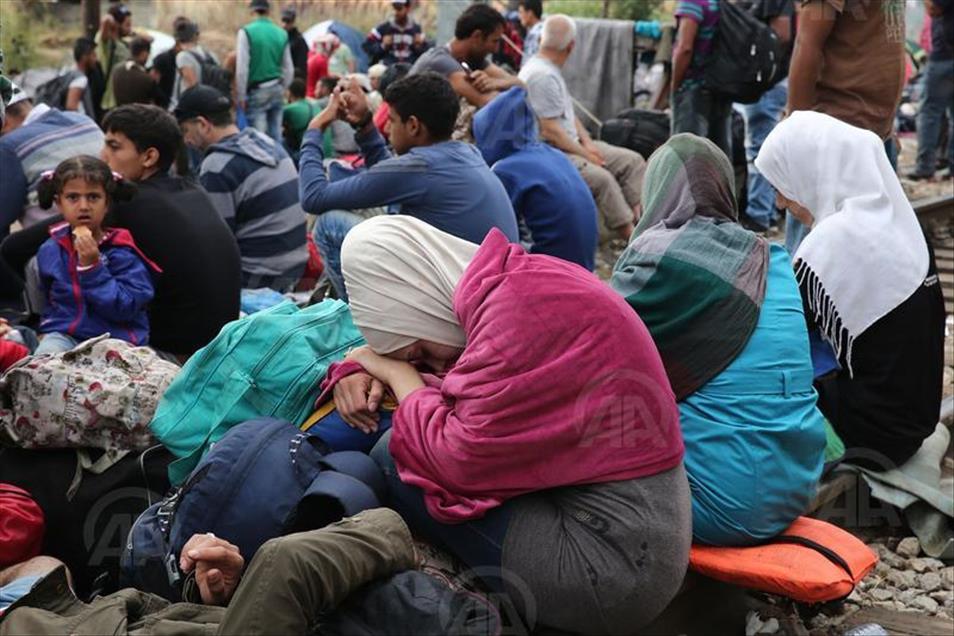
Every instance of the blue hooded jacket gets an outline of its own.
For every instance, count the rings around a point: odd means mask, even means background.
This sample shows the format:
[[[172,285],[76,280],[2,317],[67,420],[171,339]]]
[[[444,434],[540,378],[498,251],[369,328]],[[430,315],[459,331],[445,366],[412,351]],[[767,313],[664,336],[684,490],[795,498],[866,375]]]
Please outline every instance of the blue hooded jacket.
[[[530,234],[531,252],[550,255],[574,262],[592,271],[598,242],[597,209],[590,191],[577,170],[564,154],[539,141],[536,118],[527,101],[525,88],[514,87],[499,96],[476,113],[473,122],[473,131],[476,143],[485,160],[503,184],[509,195],[514,209]]]
[[[37,260],[41,283],[47,295],[47,305],[43,311],[39,328],[40,333],[60,332],[82,341],[108,332],[112,337],[138,345],[148,344],[149,326],[146,305],[152,300],[154,293],[153,275],[160,273],[159,268],[145,257],[136,247],[131,234],[125,229],[104,229],[104,237],[99,246],[100,262],[88,269],[78,270],[78,257],[72,241],[70,225],[63,223],[50,228],[51,237],[39,249]]]

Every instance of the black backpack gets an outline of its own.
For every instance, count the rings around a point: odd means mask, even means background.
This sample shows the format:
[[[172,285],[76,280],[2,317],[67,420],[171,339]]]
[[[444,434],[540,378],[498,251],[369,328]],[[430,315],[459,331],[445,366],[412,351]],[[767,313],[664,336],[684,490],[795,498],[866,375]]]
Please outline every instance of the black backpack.
[[[201,70],[201,84],[207,85],[215,88],[227,96],[230,96],[232,91],[232,73],[226,69],[222,67],[208,54],[202,55],[196,50],[193,49],[188,51],[195,59],[199,63]]]
[[[720,2],[720,15],[712,50],[704,71],[704,81],[708,88],[739,103],[754,103],[781,78],[785,70],[781,68],[782,48],[777,36],[771,27],[732,2]]]
[[[65,109],[66,101],[70,83],[78,77],[80,73],[76,70],[71,70],[44,83],[37,88],[33,101],[36,103],[42,103],[54,108]]]
[[[624,110],[615,118],[606,121],[601,130],[601,139],[605,142],[615,146],[628,148],[640,154],[644,159],[648,159],[657,148],[666,142],[670,135],[670,118],[666,113],[636,108]]]

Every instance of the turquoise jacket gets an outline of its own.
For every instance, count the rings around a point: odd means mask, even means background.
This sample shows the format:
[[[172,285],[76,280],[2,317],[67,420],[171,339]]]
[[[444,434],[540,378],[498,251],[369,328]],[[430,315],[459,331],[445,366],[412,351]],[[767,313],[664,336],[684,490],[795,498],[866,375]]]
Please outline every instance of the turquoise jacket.
[[[679,404],[681,423],[686,448],[685,461],[692,493],[694,541],[714,545],[750,545],[777,535],[806,510],[815,493],[822,469],[826,436],[823,417],[817,409],[808,337],[801,300],[789,258],[782,246],[771,245],[766,294],[757,327],[741,354],[721,373]]]

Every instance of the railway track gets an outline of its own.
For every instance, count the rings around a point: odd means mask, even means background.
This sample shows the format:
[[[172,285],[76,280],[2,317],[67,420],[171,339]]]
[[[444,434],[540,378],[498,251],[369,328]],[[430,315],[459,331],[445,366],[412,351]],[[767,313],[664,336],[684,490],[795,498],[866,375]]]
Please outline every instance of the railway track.
[[[912,206],[922,225],[926,230],[935,252],[935,260],[944,295],[947,315],[954,314],[954,196],[948,195],[912,201]]]

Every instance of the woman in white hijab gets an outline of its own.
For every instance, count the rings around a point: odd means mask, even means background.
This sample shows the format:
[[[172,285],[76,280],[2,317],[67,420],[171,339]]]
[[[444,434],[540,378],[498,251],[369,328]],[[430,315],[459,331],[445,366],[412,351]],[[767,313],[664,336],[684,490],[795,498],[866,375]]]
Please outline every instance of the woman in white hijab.
[[[914,213],[876,135],[818,112],[796,112],[776,127],[763,144],[755,165],[776,189],[778,205],[811,229],[793,258],[810,328],[833,350],[836,370],[816,380],[820,408],[853,454],[855,461],[883,471],[910,458],[936,426],[940,408],[943,361],[944,314],[943,299],[930,250]]]

